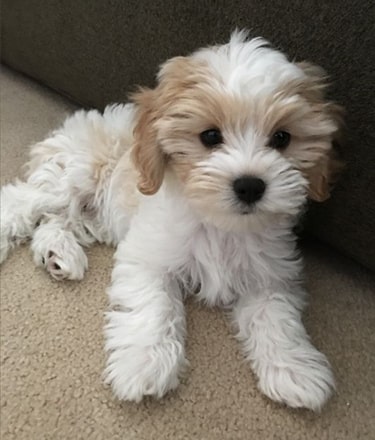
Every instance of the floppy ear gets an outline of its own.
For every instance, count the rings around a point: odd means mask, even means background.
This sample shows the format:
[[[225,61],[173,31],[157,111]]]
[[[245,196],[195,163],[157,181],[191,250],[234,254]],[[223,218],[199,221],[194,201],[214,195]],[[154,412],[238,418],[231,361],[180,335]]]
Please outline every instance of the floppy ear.
[[[158,81],[158,86],[154,89],[140,89],[137,93],[133,94],[132,99],[136,105],[136,118],[134,132],[134,144],[132,150],[132,159],[139,174],[138,188],[144,195],[151,195],[157,192],[163,181],[165,170],[167,164],[168,158],[167,154],[163,152],[158,140],[158,123],[167,112],[176,98],[182,91],[186,90],[201,79],[199,75],[200,71],[198,67],[193,63],[189,57],[176,57],[169,60],[161,66],[160,70],[157,77]]]
[[[315,201],[322,202],[328,199],[330,196],[331,191],[340,174],[344,167],[343,162],[339,159],[336,151],[332,148],[320,157],[315,165],[305,171],[305,175],[307,178],[309,183],[308,194],[309,198]]]
[[[344,128],[343,117],[344,111],[342,107],[333,103],[330,102],[322,104],[321,108],[326,118],[332,121],[336,129],[331,135],[331,139],[328,140],[328,147],[318,158],[315,164],[310,168],[306,170],[306,176],[309,182],[308,194],[309,198],[315,201],[322,202],[328,199],[334,186],[345,166],[344,162],[340,159],[340,147],[343,141],[343,132]]]
[[[300,93],[312,106],[316,112],[321,112],[324,118],[332,124],[335,128],[332,132],[330,138],[324,144],[325,148],[317,155],[315,163],[303,171],[309,183],[308,194],[309,198],[315,201],[322,202],[329,198],[331,191],[341,172],[344,168],[344,164],[339,157],[339,148],[342,143],[344,123],[343,121],[344,109],[340,106],[332,102],[326,101],[324,92],[327,86],[327,76],[324,70],[318,66],[306,62],[296,63],[306,76]]]
[[[131,97],[137,106],[135,127],[133,132],[134,138],[134,143],[132,149],[132,159],[135,166],[139,173],[138,190],[146,195],[151,195],[156,193],[159,189],[162,183],[164,175],[166,163],[166,158],[159,145],[157,139],[157,130],[155,124],[159,117],[157,103],[157,94],[156,90],[142,89]]]

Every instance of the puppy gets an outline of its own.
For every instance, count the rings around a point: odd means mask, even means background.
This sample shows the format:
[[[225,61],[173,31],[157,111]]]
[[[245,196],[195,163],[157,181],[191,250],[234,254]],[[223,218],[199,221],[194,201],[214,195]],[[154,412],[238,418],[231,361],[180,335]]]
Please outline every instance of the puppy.
[[[141,89],[133,95],[131,104],[108,106],[102,115],[98,111],[77,112],[46,140],[33,146],[25,180],[4,186],[1,191],[1,260],[5,259],[11,246],[30,238],[35,263],[43,267],[56,279],[81,279],[88,265],[83,248],[96,241],[116,246],[115,262],[109,294],[111,306],[105,331],[108,356],[106,377],[119,399],[139,401],[146,395],[160,397],[178,386],[180,376],[187,367],[184,344],[186,330],[183,297],[184,292],[198,292],[198,297],[208,304],[230,307],[246,357],[258,379],[260,390],[271,399],[291,406],[319,410],[334,389],[334,379],[327,358],[313,347],[301,321],[306,295],[301,282],[302,264],[293,230],[308,198],[318,201],[327,200],[338,165],[333,155],[332,145],[340,126],[340,108],[324,98],[325,75],[321,69],[306,63],[291,62],[261,38],[248,39],[246,32],[235,31],[227,44],[199,50],[186,57],[175,57],[161,66],[156,89]]]

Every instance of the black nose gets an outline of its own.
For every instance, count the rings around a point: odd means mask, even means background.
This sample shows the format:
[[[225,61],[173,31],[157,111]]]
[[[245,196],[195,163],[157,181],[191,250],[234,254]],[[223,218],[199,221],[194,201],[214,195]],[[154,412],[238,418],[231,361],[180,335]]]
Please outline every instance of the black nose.
[[[260,199],[264,193],[266,186],[265,182],[261,179],[255,177],[249,176],[245,176],[235,180],[233,183],[233,188],[239,200],[248,204],[252,204]]]

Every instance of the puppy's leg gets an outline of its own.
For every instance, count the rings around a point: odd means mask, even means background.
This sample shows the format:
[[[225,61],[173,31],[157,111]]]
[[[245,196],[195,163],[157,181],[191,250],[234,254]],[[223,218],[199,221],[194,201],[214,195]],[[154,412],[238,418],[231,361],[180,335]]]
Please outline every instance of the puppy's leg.
[[[241,297],[234,310],[234,316],[239,328],[238,338],[243,341],[245,353],[259,379],[259,387],[267,396],[276,401],[285,403],[292,407],[303,407],[318,411],[330,396],[334,387],[334,379],[328,362],[325,356],[317,350],[312,345],[301,320],[301,314],[302,304],[301,295],[295,295],[285,292],[285,287],[280,286],[280,289],[275,289],[271,292],[266,290],[253,296],[249,295]]]
[[[1,235],[0,258],[0,264],[6,259],[10,249],[30,238],[37,223],[44,211],[54,205],[55,201],[52,195],[28,183],[22,182],[17,182],[14,184],[8,184],[1,188],[0,215],[0,231]]]
[[[179,382],[179,376],[187,364],[184,353],[185,319],[181,294],[177,285],[167,281],[167,275],[157,267],[149,265],[139,257],[139,242],[136,249],[131,249],[124,240],[119,246],[116,255],[116,264],[113,272],[112,283],[109,293],[111,304],[114,309],[108,313],[108,323],[106,329],[106,348],[109,352],[108,364],[105,372],[108,383],[111,383],[114,392],[119,399],[139,401],[146,395],[160,397],[170,390],[176,388]]]
[[[88,263],[87,258],[82,248],[71,230],[64,229],[63,219],[51,219],[50,221],[40,224],[36,229],[34,233],[31,246],[34,256],[35,263],[39,266],[43,266],[51,276],[57,280],[67,279],[74,280],[79,280],[83,278],[85,271],[88,267]]]

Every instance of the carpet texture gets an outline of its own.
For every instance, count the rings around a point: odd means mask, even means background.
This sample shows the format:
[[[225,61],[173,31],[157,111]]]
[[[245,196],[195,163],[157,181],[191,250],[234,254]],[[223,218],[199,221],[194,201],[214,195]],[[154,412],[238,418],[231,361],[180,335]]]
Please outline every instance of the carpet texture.
[[[107,306],[105,290],[110,278],[113,249],[96,245],[88,251],[90,268],[83,282],[57,282],[33,265],[28,247],[17,248],[2,266],[1,279],[1,440],[88,439],[164,440],[168,439],[227,440],[275,439],[286,440],[369,440],[375,438],[375,314],[374,275],[331,250],[316,243],[305,244],[307,285],[311,294],[310,306],[305,315],[305,322],[314,342],[330,358],[337,380],[338,392],[320,415],[303,410],[291,410],[273,403],[257,392],[255,379],[243,358],[222,311],[205,308],[191,299],[187,304],[188,324],[187,352],[191,364],[189,373],[177,391],[158,401],[147,399],[139,405],[119,402],[102,383],[101,375],[105,359],[103,348],[103,314]],[[56,95],[5,69],[1,76],[1,182],[7,182],[21,173],[20,166],[24,163],[29,143],[40,139],[60,122],[74,106]]]

